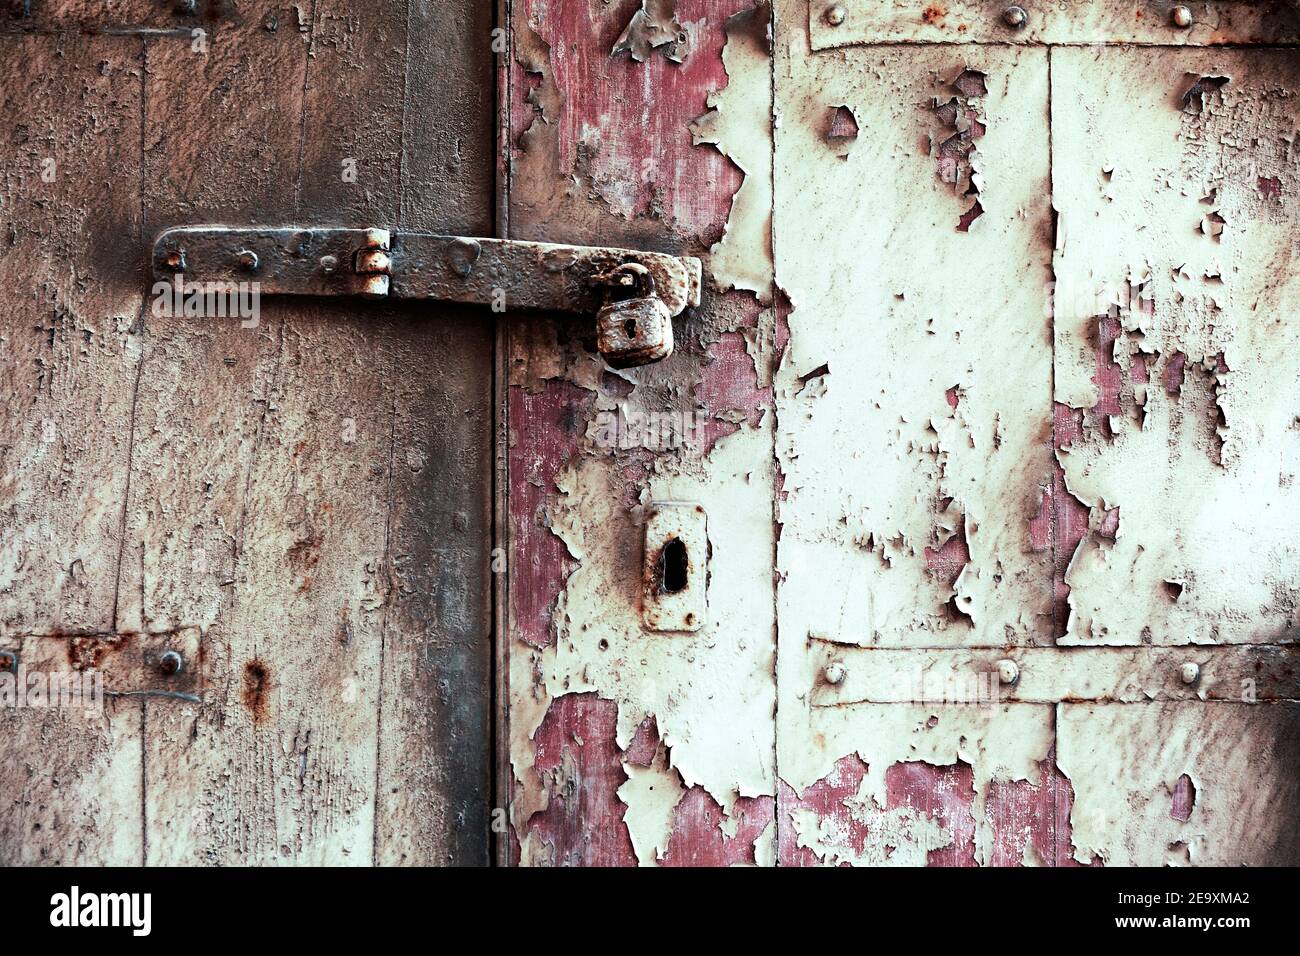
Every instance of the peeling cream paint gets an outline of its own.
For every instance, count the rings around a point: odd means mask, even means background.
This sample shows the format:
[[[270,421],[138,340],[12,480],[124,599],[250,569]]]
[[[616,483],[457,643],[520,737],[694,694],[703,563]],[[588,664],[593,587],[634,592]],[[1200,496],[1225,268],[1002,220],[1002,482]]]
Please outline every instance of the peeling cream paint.
[[[798,794],[830,773],[838,756],[854,752],[869,766],[860,791],[860,798],[869,798],[880,812],[886,810],[885,772],[896,763],[916,761],[947,767],[961,760],[974,770],[972,812],[976,827],[976,860],[982,864],[989,862],[995,836],[991,820],[984,813],[989,787],[995,781],[1037,781],[1053,744],[1052,706],[1027,704],[967,705],[863,704],[808,712],[807,705],[783,686],[778,738],[780,775]],[[923,826],[914,833],[927,838],[912,841],[936,850],[947,843],[930,846],[929,829]],[[794,675],[782,670],[783,683]],[[819,742],[816,748],[808,746],[811,739]]]
[[[1110,866],[1159,866],[1179,862],[1200,865],[1292,865],[1300,855],[1300,832],[1295,825],[1294,808],[1300,804],[1300,779],[1291,771],[1300,756],[1300,708],[1292,702],[1257,705],[1234,703],[1095,706],[1062,704],[1058,709],[1058,765],[1073,783],[1075,795],[1071,815],[1075,859],[1086,862],[1094,853]],[[1171,814],[1173,786],[1183,773],[1191,778],[1197,795],[1188,821],[1180,821]]]
[[[618,797],[628,808],[623,818],[641,866],[652,865],[664,856],[671,836],[674,812],[686,790],[675,770],[670,766],[666,747],[661,742],[649,767],[643,767],[625,762],[622,767],[629,778],[618,791]]]
[[[652,714],[673,763],[641,773],[632,767],[622,792],[638,856],[663,851],[665,822],[682,790],[699,784],[731,816],[737,798],[775,794],[773,707],[774,634],[771,603],[755,600],[754,584],[768,578],[774,541],[771,521],[753,521],[755,514],[770,514],[773,491],[770,420],[756,428],[746,425],[718,442],[706,458],[660,459],[641,490],[623,488],[614,461],[602,455],[579,454],[556,479],[559,494],[549,505],[550,525],[580,565],[568,580],[555,610],[555,643],[541,651],[512,655],[513,687],[534,687],[532,698],[516,693],[512,705],[512,760],[517,780],[512,815],[517,831],[525,832],[526,819],[546,806],[545,786],[532,769],[532,738],[551,700],[563,694],[593,691],[618,703],[617,745],[626,749],[641,722]],[[641,550],[640,507],[653,500],[698,501],[709,515],[708,625],[695,633],[655,633],[641,627]]]
[[[1290,59],[1271,51],[1108,51],[1106,70],[1098,70],[1091,51],[1053,50],[1053,195],[1063,226],[1055,256],[1055,400],[1084,412],[1084,435],[1058,452],[1069,490],[1095,514],[1118,507],[1123,519],[1113,542],[1090,536],[1079,547],[1068,572],[1071,612],[1066,644],[1159,644],[1292,641],[1300,618],[1300,485],[1300,333],[1291,320],[1300,306],[1294,227],[1300,208],[1295,189],[1300,111],[1293,93],[1296,71]],[[1108,306],[1121,329],[1111,351],[1122,385],[1119,415],[1102,413],[1096,350],[1097,325]],[[1225,221],[1217,238],[1199,228],[1210,210]],[[1232,78],[1190,98],[1201,77]],[[1293,185],[1278,196],[1260,186],[1275,178]],[[1113,142],[1105,130],[1123,130],[1123,143]]]
[[[643,0],[641,7],[635,12],[611,51],[611,57],[627,52],[635,62],[644,62],[654,50],[662,50],[664,57],[673,62],[681,64],[689,54],[692,37],[687,27],[676,19],[675,0]]]
[[[978,65],[944,48],[852,49],[809,58],[796,38],[779,44],[777,106],[783,118],[776,137],[776,280],[794,303],[788,348],[776,376],[777,444],[787,496],[780,504],[781,633],[799,637],[816,632],[847,642],[887,646],[1050,642],[1050,556],[1031,550],[1027,526],[1051,477],[1050,323],[1042,304],[1049,268],[1047,176],[1047,53],[1040,49],[981,49]],[[938,177],[927,145],[935,122],[930,104],[967,65],[988,76],[988,130],[979,142],[987,177],[999,185],[981,196],[987,211],[978,236],[957,231],[951,184]],[[819,126],[826,103],[847,102],[861,117],[864,131],[848,158],[840,158],[821,141]],[[934,572],[926,558],[958,539],[970,558],[950,579]],[[805,386],[815,371],[826,365],[819,390]]]
[[[728,41],[722,57],[730,81],[724,89],[710,94],[706,103],[711,109],[691,124],[694,144],[713,144],[746,175],[735,197],[723,238],[710,249],[709,269],[719,290],[737,289],[754,292],[762,303],[771,303],[773,267],[771,239],[772,191],[771,62],[770,9],[766,2],[728,18],[726,26]]]
[[[709,265],[716,289],[752,291],[766,305],[753,328],[708,319],[701,339],[740,329],[760,388],[772,385],[776,408],[753,421],[740,409],[712,409],[713,418],[740,426],[702,458],[662,454],[646,462],[597,447],[590,419],[543,515],[578,565],[556,603],[553,645],[512,653],[513,819],[526,863],[554,861],[554,848],[527,827],[565,772],[536,773],[534,735],[555,699],[587,692],[618,704],[616,744],[625,751],[643,720],[653,715],[661,740],[649,765],[623,760],[623,819],[642,865],[663,859],[682,797],[697,784],[723,807],[722,837],[738,833],[737,798],[791,789],[797,802],[850,754],[866,766],[840,817],[784,801],[753,847],[755,863],[773,864],[785,839],[825,864],[918,864],[954,843],[953,821],[912,806],[888,806],[887,773],[902,764],[968,768],[975,861],[1052,865],[1031,824],[998,815],[1004,784],[1039,793],[1059,768],[1074,789],[1072,832],[1057,835],[1076,860],[1149,864],[1296,860],[1292,822],[1295,706],[1283,678],[1269,679],[1259,705],[1224,702],[1252,668],[1281,666],[1294,632],[1295,470],[1300,467],[1299,350],[1285,321],[1297,302],[1290,228],[1296,218],[1294,69],[1276,51],[1122,50],[1051,49],[1036,45],[842,47],[810,55],[808,6],[801,0],[779,0],[771,44],[763,5],[727,21],[726,85],[690,129],[696,145],[714,145],[746,174]],[[709,623],[699,634],[650,634],[640,627],[640,509],[653,500],[700,501],[710,517]],[[1088,528],[1069,565],[1070,633],[1057,635],[1052,618],[1053,554],[1028,533],[1050,502],[1058,463],[1068,492],[1086,507]],[[919,703],[896,690],[916,672],[989,670],[988,655],[1020,660],[1023,680],[990,703]],[[571,347],[519,351],[514,383],[533,389],[560,377],[589,389],[596,412],[619,406],[604,370]],[[958,82],[957,134],[979,123],[978,150],[936,176],[936,115]],[[624,376],[631,399],[692,396],[691,367]],[[1233,641],[1277,644],[1254,652],[1057,648],[1056,644],[1161,645]],[[1188,820],[1170,815],[1180,775],[1196,792]],[[778,287],[790,299],[789,344],[779,353]],[[953,191],[978,198],[979,228],[953,205]],[[828,136],[828,116],[852,115],[855,135]],[[762,599],[776,553],[777,622]],[[1078,436],[1059,435],[1061,406],[1080,421]],[[1188,662],[1203,667],[1199,683],[1178,678]],[[831,656],[848,675],[826,680]]]
[[[928,816],[908,807],[896,808],[882,813],[868,813],[867,797],[860,793],[843,801],[855,819],[865,825],[869,823],[868,836],[861,851],[854,849],[842,823],[836,818],[818,816],[813,810],[797,810],[791,816],[799,846],[813,851],[822,862],[834,866],[846,864],[857,866],[925,866],[928,851],[949,847],[953,841],[952,833]]]

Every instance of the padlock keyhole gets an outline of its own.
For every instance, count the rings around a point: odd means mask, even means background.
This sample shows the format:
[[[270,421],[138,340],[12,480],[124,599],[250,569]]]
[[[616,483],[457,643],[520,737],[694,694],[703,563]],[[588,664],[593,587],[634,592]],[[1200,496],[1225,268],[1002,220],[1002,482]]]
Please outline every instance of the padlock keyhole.
[[[629,339],[635,338],[637,333],[637,329],[635,320],[629,318],[624,324],[625,333]]]
[[[689,561],[686,546],[679,538],[669,538],[663,547],[661,555],[661,590],[665,593],[677,593],[686,588],[688,581],[688,571]]]

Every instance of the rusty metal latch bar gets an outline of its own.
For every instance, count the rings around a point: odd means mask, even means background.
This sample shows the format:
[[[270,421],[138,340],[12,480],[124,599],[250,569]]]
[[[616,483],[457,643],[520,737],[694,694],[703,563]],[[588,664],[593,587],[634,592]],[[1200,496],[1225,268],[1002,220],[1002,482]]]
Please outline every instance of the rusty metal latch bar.
[[[701,263],[697,258],[634,250],[439,235],[368,228],[255,227],[189,226],[169,229],[157,236],[153,252],[153,271],[160,279],[182,274],[186,282],[257,282],[259,293],[271,295],[358,296],[430,300],[491,306],[496,310],[537,310],[594,315],[622,292],[608,278],[619,274],[619,267],[634,264],[647,270],[654,293],[673,317],[700,303]]]

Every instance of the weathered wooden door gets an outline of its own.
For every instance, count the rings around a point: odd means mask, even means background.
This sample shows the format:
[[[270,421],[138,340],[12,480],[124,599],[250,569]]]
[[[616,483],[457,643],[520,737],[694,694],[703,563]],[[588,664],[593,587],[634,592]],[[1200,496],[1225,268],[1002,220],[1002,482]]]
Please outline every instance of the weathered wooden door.
[[[509,718],[514,861],[553,864],[1119,864],[1300,862],[1296,671],[1300,369],[1296,369],[1299,21],[1294,3],[929,3],[907,0],[559,3],[516,0],[513,9],[509,226],[516,237],[631,241],[706,256],[714,293],[679,331],[680,351],[661,366],[613,374],[566,328],[514,327],[511,356]],[[645,626],[642,557],[648,516],[660,500],[695,503],[707,514],[707,621],[700,630],[667,633]]]
[[[38,863],[1011,864],[1297,862],[1297,483],[1300,454],[1295,241],[1300,20],[1291,2],[1004,4],[903,0],[510,0],[403,0],[20,2],[0,25],[0,348],[0,666],[48,675],[103,673],[104,706],[89,712],[31,700],[0,713],[0,862]],[[154,314],[148,249],[159,229],[193,223],[376,227],[646,249],[704,257],[712,286],[700,308],[676,321],[677,352],[663,363],[617,372],[599,359],[589,322],[425,305],[267,297],[255,324]],[[665,525],[692,547],[670,574]]]
[[[490,237],[495,232],[493,10],[484,3],[231,0],[6,3],[0,26],[0,536],[0,650],[32,674],[103,673],[104,707],[87,711],[32,702],[0,712],[0,863],[486,863],[490,854],[490,541],[494,324],[480,309],[265,297],[257,322],[156,316],[150,307],[149,242],[162,228],[193,223],[391,227]]]

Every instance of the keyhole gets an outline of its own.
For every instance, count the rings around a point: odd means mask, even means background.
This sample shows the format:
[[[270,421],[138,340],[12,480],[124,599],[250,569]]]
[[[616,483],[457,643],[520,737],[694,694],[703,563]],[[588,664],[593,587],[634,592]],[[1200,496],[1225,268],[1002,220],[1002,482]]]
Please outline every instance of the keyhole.
[[[661,590],[665,593],[676,593],[682,591],[688,584],[688,555],[686,547],[680,539],[673,537],[664,545],[661,554]]]
[[[629,339],[635,338],[637,330],[636,323],[634,319],[628,319],[624,325],[625,333]]]

